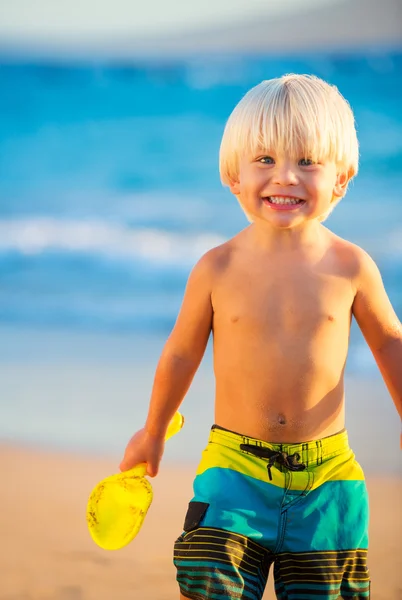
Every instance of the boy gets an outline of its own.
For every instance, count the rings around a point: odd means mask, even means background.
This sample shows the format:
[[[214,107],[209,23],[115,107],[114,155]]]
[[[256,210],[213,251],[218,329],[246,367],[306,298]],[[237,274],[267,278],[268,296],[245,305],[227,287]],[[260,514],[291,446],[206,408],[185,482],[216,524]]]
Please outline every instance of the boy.
[[[384,290],[378,268],[363,250],[333,234],[321,224],[342,197],[358,168],[358,146],[352,110],[336,88],[313,76],[289,75],[260,83],[247,94],[235,108],[225,128],[220,153],[221,178],[241,204],[251,224],[232,239],[204,255],[190,274],[178,320],[165,346],[157,368],[146,425],[129,442],[120,469],[125,470],[140,462],[148,462],[148,474],[155,477],[163,451],[165,429],[186,393],[201,360],[212,330],[216,382],[215,421],[194,482],[194,495],[185,518],[184,532],[175,543],[174,559],[182,599],[261,599],[272,562],[277,599],[292,600],[343,598],[365,599],[371,597],[367,560],[368,501],[363,472],[350,449],[344,425],[344,374],[352,314],[356,319],[373,354],[398,411],[402,418],[402,327]]]

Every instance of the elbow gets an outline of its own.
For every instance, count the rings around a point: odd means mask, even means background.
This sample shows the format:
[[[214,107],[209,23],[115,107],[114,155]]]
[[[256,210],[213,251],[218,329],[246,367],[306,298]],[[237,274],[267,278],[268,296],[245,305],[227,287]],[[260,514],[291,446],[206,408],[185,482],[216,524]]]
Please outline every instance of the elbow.
[[[193,354],[182,352],[178,352],[168,348],[165,348],[161,356],[158,367],[158,371],[164,372],[169,371],[169,372],[190,373],[195,372],[203,356],[199,357]]]
[[[392,353],[399,354],[401,358],[401,366],[402,364],[402,334],[395,336],[389,336],[385,339],[384,339],[382,343],[377,346],[377,348],[373,349],[373,353],[380,356],[385,354]]]
[[[184,369],[197,369],[204,355],[208,339],[201,341],[201,336],[196,340],[193,338],[185,342],[177,335],[171,335],[166,343],[162,352],[161,359],[174,367]]]

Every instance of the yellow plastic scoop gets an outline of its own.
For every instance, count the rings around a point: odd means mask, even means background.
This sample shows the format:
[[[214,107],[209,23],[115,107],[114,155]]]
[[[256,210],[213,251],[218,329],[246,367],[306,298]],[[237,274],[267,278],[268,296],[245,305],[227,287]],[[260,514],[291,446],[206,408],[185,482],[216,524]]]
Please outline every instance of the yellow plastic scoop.
[[[107,477],[95,486],[88,500],[86,515],[89,532],[97,545],[106,550],[114,550],[122,548],[131,542],[139,532],[153,498],[153,492],[151,484],[145,476],[146,472],[146,464],[142,463],[127,471]],[[167,440],[183,428],[184,417],[177,411],[168,427],[165,438]]]

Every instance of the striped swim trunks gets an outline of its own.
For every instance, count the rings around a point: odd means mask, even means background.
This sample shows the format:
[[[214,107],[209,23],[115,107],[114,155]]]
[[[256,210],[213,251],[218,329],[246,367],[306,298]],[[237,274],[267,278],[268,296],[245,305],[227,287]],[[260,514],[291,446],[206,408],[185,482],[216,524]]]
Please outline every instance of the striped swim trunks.
[[[193,600],[260,600],[263,595],[271,565],[273,569],[276,595],[279,600],[370,599],[370,583],[367,565],[368,530],[368,500],[364,474],[349,446],[346,431],[320,440],[297,444],[271,444],[220,428],[214,424],[194,480],[194,496],[189,504],[182,535],[175,541],[174,558],[181,595]]]

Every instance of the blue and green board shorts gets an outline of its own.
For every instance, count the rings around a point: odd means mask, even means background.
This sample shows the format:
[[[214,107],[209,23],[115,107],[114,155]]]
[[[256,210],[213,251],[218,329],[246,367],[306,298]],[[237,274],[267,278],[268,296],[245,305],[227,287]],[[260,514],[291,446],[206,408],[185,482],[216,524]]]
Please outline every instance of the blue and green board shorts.
[[[368,531],[368,498],[363,472],[349,446],[346,431],[318,440],[296,444],[271,444],[214,426],[197,471],[194,483],[194,496],[189,505],[182,535],[175,541],[174,558],[181,594],[192,600],[257,600],[262,599],[270,568],[273,563],[276,596],[279,600],[370,599],[370,583],[367,565]]]

